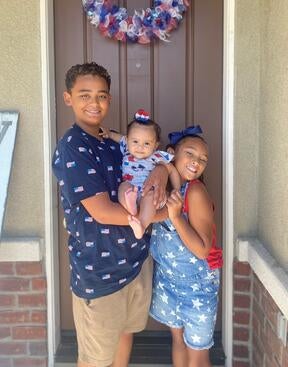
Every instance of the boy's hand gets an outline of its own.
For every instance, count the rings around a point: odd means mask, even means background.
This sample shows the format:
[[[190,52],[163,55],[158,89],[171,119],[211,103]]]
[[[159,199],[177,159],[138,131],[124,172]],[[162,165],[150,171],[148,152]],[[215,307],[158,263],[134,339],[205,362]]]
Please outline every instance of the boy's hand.
[[[179,191],[177,190],[172,190],[172,191],[168,199],[167,200],[166,205],[168,209],[168,214],[171,221],[173,222],[174,219],[179,218],[182,214],[183,200]]]
[[[166,187],[168,179],[168,171],[167,169],[164,165],[158,164],[152,171],[144,183],[142,191],[142,196],[145,196],[150,190],[154,190],[153,200],[153,204],[157,207],[155,208],[161,207],[161,204],[165,203],[166,199]]]

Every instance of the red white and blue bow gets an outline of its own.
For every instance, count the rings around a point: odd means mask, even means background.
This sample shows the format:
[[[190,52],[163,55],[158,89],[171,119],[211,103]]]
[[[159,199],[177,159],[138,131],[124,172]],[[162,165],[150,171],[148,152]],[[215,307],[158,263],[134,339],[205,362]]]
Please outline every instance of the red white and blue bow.
[[[145,123],[149,121],[150,120],[150,116],[148,112],[147,113],[144,109],[140,109],[135,113],[134,117],[137,122],[140,122]]]

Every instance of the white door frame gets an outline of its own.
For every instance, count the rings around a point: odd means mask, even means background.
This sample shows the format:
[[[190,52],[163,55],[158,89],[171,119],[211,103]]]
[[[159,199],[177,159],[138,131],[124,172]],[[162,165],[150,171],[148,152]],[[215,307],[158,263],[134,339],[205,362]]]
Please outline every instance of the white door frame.
[[[45,198],[45,235],[47,290],[48,367],[54,367],[54,356],[60,341],[59,279],[58,246],[58,214],[57,191],[56,183],[53,177],[51,167],[52,155],[56,142],[55,78],[54,66],[54,25],[53,0],[41,0],[40,5],[41,47],[42,75],[43,128],[44,154]],[[233,230],[233,159],[234,95],[234,18],[235,0],[224,0],[223,49],[223,190],[223,238],[224,258],[223,281],[223,321],[222,330],[224,351],[226,355],[226,367],[232,367],[233,333],[233,261],[234,253]]]

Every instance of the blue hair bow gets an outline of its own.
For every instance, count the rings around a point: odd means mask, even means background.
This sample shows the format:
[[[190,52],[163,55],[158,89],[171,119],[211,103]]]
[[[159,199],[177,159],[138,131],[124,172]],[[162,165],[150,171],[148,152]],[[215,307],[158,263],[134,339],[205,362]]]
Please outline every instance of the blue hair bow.
[[[197,135],[202,133],[202,130],[199,124],[195,126],[190,126],[183,130],[182,131],[169,133],[168,137],[170,141],[171,144],[174,145],[178,143],[178,141],[187,136],[192,136]]]

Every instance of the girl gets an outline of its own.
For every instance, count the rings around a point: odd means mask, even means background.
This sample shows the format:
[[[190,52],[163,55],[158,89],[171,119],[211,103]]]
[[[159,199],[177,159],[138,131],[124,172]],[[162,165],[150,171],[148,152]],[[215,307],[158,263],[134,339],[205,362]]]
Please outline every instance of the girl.
[[[102,136],[113,140],[120,143],[120,149],[123,154],[122,169],[122,174],[123,182],[120,184],[118,192],[118,199],[121,204],[131,215],[129,218],[129,223],[133,230],[136,238],[141,239],[147,227],[151,222],[156,212],[156,208],[153,202],[153,193],[152,191],[143,197],[141,197],[143,185],[149,174],[156,164],[165,164],[168,170],[170,180],[173,188],[180,188],[180,177],[176,169],[170,162],[174,156],[166,152],[157,150],[160,142],[160,134],[161,130],[159,125],[150,119],[149,114],[142,109],[136,112],[133,120],[127,125],[127,137],[102,127]],[[137,206],[139,202],[139,216],[135,217],[138,211]]]
[[[174,367],[211,367],[209,360],[209,349],[213,344],[213,333],[215,325],[217,310],[219,282],[219,269],[222,265],[222,250],[216,247],[215,227],[213,219],[213,205],[205,186],[201,179],[208,162],[208,147],[204,139],[197,134],[203,133],[200,126],[186,128],[184,131],[169,134],[170,146],[174,147],[174,164],[180,176],[182,185],[180,191],[173,190],[166,204],[168,209],[169,220],[153,224],[151,243],[151,253],[155,261],[153,285],[153,296],[150,311],[151,316],[160,322],[169,326],[172,334],[172,357]]]

